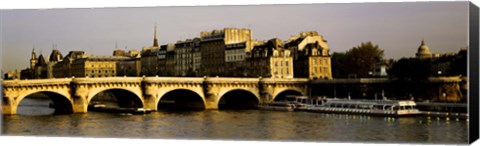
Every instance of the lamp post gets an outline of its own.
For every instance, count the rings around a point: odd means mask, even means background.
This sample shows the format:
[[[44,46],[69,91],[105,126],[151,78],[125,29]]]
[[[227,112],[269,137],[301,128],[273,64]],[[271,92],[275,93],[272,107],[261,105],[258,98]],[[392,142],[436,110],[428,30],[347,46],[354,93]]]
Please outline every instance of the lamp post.
[[[447,102],[447,100],[446,93],[442,93],[443,98],[444,96],[444,101]]]

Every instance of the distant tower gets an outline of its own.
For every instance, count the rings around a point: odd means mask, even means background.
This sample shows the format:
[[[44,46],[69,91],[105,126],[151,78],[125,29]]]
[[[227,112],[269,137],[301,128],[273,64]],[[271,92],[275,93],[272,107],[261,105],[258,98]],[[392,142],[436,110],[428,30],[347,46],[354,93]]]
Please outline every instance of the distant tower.
[[[35,66],[36,65],[38,61],[35,51],[34,47],[32,50],[30,64],[30,70],[34,70]]]
[[[157,28],[155,23],[154,32],[154,38],[153,47],[159,47],[158,43]]]
[[[421,45],[418,47],[416,55],[417,58],[422,59],[430,58],[432,57],[432,53],[430,52],[429,48],[425,43],[423,39],[421,42]]]

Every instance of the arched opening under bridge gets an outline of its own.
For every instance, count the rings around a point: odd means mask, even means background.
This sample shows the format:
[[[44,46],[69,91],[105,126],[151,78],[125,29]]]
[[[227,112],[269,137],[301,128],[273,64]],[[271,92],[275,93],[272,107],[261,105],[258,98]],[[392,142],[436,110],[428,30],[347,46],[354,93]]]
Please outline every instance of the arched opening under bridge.
[[[298,91],[294,90],[286,90],[284,91],[283,91],[276,95],[276,97],[274,97],[274,101],[292,101],[296,99],[292,98],[292,97],[297,96],[302,96],[302,93]]]
[[[219,110],[226,109],[251,109],[256,108],[259,102],[259,100],[254,94],[250,92],[245,90],[237,89],[238,90],[233,90],[226,93],[220,98],[218,105]]]
[[[42,115],[63,114],[69,114],[73,113],[73,111],[72,104],[68,98],[58,93],[47,91],[40,91],[42,92],[37,92],[30,94],[26,96],[22,99],[17,107],[17,114],[20,115]]]
[[[167,93],[161,97],[157,105],[157,109],[160,110],[204,110],[205,106],[204,101],[201,96],[194,92],[190,90],[184,89],[176,89],[178,90],[173,90]]]
[[[125,108],[139,108],[143,107],[143,104],[140,98],[135,94],[127,90],[121,89],[109,89],[98,93],[90,100],[88,109],[89,111],[93,110],[92,104],[93,105],[106,105],[104,106],[109,107],[118,108],[116,107]]]

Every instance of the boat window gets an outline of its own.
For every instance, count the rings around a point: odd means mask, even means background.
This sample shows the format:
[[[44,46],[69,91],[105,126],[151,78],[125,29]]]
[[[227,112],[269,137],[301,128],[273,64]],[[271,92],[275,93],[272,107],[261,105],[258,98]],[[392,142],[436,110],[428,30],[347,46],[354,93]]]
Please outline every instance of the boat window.
[[[385,106],[385,109],[383,110],[392,110],[392,107],[390,106]]]
[[[394,106],[393,109],[394,110],[399,110],[399,107],[398,106]]]
[[[371,107],[368,105],[359,105],[358,108],[361,109],[369,109]]]
[[[383,109],[383,106],[379,105],[374,105],[373,108],[374,109],[378,110],[379,109]]]
[[[356,109],[355,108],[358,106],[354,104],[353,104],[349,106],[351,107],[350,108]]]

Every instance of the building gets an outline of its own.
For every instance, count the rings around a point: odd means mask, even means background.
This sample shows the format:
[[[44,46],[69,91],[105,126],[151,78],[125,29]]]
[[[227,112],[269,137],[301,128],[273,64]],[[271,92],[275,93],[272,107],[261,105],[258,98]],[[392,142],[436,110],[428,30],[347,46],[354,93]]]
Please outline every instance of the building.
[[[201,58],[200,45],[201,39],[199,38],[195,38],[193,39],[188,39],[184,41],[176,41],[178,42],[174,45],[175,47],[174,51],[175,53],[175,70],[174,75],[177,76],[197,76],[200,68],[201,66]]]
[[[48,77],[48,66],[43,56],[43,54],[41,54],[39,55],[33,70],[33,77],[31,78],[38,79],[43,79]]]
[[[226,44],[225,47],[225,66],[224,75],[227,76],[232,76],[236,77],[241,76],[245,76],[247,75],[246,71],[247,71],[245,67],[246,67],[247,62],[246,61],[246,53],[247,42],[239,42],[241,43]]]
[[[432,58],[433,55],[432,54],[430,51],[429,47],[425,44],[424,40],[422,40],[420,45],[417,50],[416,57],[416,58],[421,59],[427,59]]]
[[[71,67],[71,71],[73,76],[78,77],[112,77],[117,76],[117,62],[129,60],[130,59],[129,57],[119,56],[89,56],[89,57],[77,59],[72,62]]]
[[[21,72],[17,70],[12,70],[14,71],[10,71],[4,74],[4,78],[2,79],[8,80],[17,79],[21,79]]]
[[[247,76],[252,77],[257,77],[262,76],[260,77],[281,78],[293,78],[294,73],[293,68],[293,59],[291,55],[291,51],[283,48],[282,42],[279,38],[274,38],[265,43],[257,45],[253,48],[251,52],[248,53],[247,60]]]
[[[71,65],[75,59],[86,58],[87,56],[84,51],[70,51],[60,62],[56,63],[53,67],[53,76],[56,78],[72,77],[73,75],[71,69]]]
[[[157,57],[158,67],[160,71],[159,74],[161,76],[167,76],[166,67],[167,57],[166,59],[167,53],[167,45],[161,45],[159,50],[158,53]]]
[[[416,55],[415,53],[416,59],[419,59],[427,61],[430,63],[430,76],[455,76],[459,75],[466,76],[467,74],[467,49],[460,49],[460,51],[456,53],[450,53],[438,54],[430,52],[430,49],[426,44],[424,40],[422,40],[420,45],[417,50],[417,51]]]
[[[294,68],[294,77],[314,79],[332,79],[331,63],[331,59],[329,53],[329,48],[327,42],[324,37],[320,35],[315,31],[311,31],[309,32],[302,32],[297,36],[292,36],[286,44],[285,43],[285,48],[290,50],[293,56]]]
[[[53,49],[51,55],[50,53],[49,59],[47,63],[47,78],[51,78],[60,77],[56,74],[61,73],[63,72],[55,71],[54,68],[59,62],[63,62],[63,56],[57,49]],[[58,76],[55,76],[56,75]]]
[[[129,56],[129,54],[127,54],[127,52],[123,50],[121,50],[117,48],[116,48],[113,53],[113,56]]]
[[[141,56],[140,63],[141,61],[140,73],[141,75],[150,76],[154,76],[159,74],[159,66],[157,57],[160,48],[158,44],[158,39],[156,26],[155,24],[154,30],[154,34],[153,45],[149,47],[143,47],[141,53],[140,51]]]
[[[193,63],[192,68],[194,76],[200,76],[200,74],[202,67],[201,56],[202,58],[200,47],[201,39],[199,38],[194,38],[193,41],[192,53],[193,59]]]
[[[168,76],[172,76],[175,75],[176,60],[175,59],[175,45],[170,43],[166,45],[165,63],[165,70],[162,71]]]
[[[35,49],[33,48],[32,50],[30,62],[30,68],[29,68],[32,72],[30,73],[33,73],[29,76],[32,78],[34,77],[33,70],[35,70],[35,67],[38,61],[38,59],[36,55]]]
[[[140,72],[141,62],[140,56],[136,57],[129,57],[129,59],[121,60],[117,62],[116,68],[117,72],[117,76],[140,76]]]
[[[141,69],[140,74],[142,75],[149,76],[153,76],[158,75],[160,70],[158,62],[158,58],[157,56],[159,52],[160,49],[158,48],[152,48],[148,49],[144,49],[141,54],[141,60],[140,58]]]
[[[130,59],[122,60],[118,61],[116,67],[117,72],[117,76],[140,76],[141,68],[141,54],[136,50],[130,50],[127,52],[123,50],[116,49],[113,56],[127,57]]]
[[[231,46],[234,44],[239,44],[244,43],[245,47],[245,52],[249,52],[253,48],[252,43],[251,29],[227,28],[225,28],[221,30],[214,30],[210,32],[200,32],[201,44],[200,42],[201,58],[202,67],[201,71],[203,75],[212,76],[226,76],[225,72],[228,72],[236,69],[227,67],[225,63],[227,59],[226,57],[226,53],[231,53],[235,51],[226,51],[226,45]],[[231,56],[236,54],[228,54]]]

